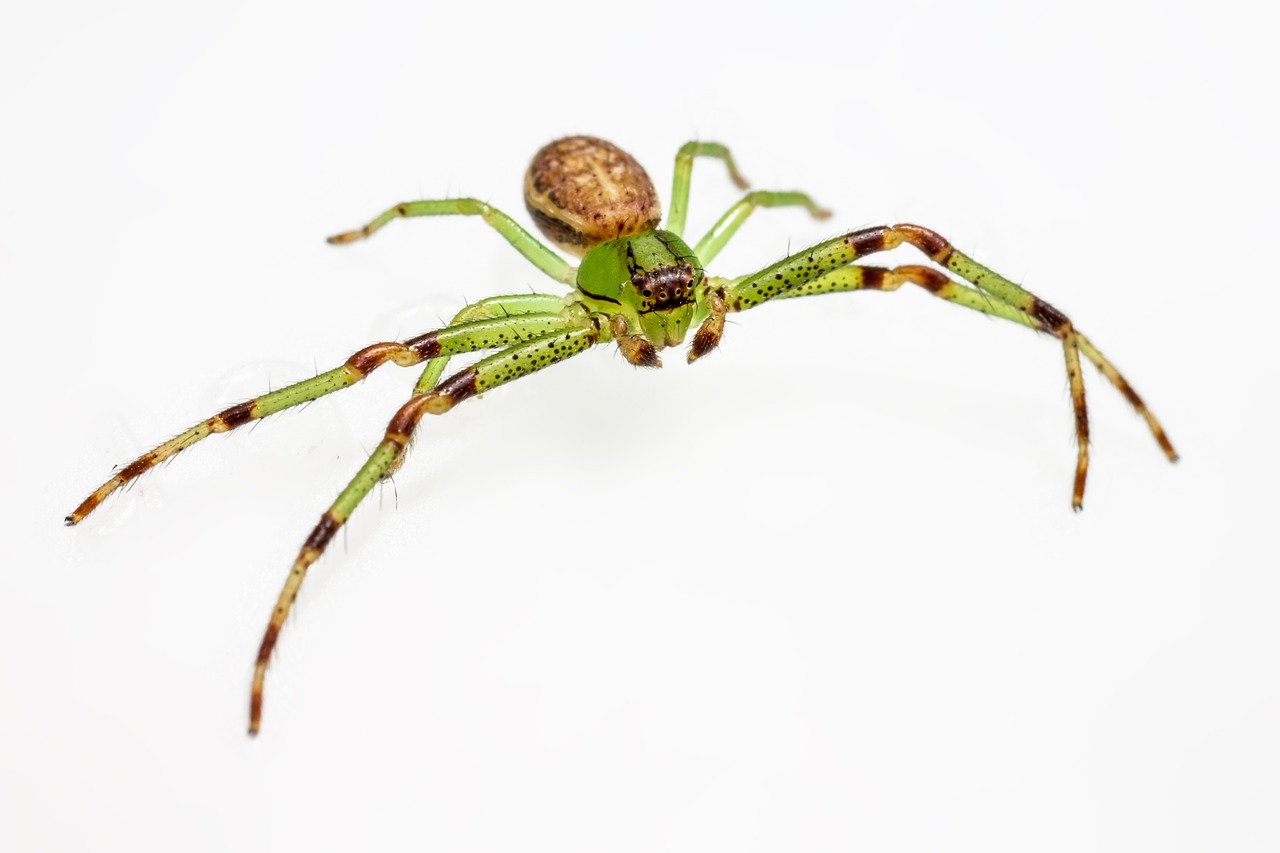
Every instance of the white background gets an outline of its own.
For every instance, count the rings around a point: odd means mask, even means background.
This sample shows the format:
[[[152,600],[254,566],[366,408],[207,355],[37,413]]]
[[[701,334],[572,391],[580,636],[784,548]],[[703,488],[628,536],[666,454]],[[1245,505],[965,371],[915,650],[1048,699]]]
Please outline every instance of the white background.
[[[7,850],[1185,850],[1280,849],[1280,591],[1270,529],[1278,507],[1275,32],[1246,2],[1024,4],[992,2],[803,3],[712,12],[675,4],[267,4],[26,4],[7,13],[0,44],[0,315],[6,376],[0,586],[0,846]],[[477,220],[395,222],[369,243],[338,249],[322,242],[400,200],[474,194],[524,218],[519,185],[529,155],[550,138],[583,131],[611,138],[643,161],[666,197],[675,149],[689,137],[728,142],[755,186],[807,190],[837,214],[821,224],[794,210],[758,212],[713,268],[741,274],[841,230],[902,220],[924,223],[1061,308],[1113,358],[1164,421],[1184,460],[1171,467],[1118,394],[1088,370],[1095,450],[1084,514],[1069,511],[1073,433],[1059,346],[1051,340],[908,291],[792,301],[734,317],[720,351],[690,369],[673,350],[663,371],[639,372],[606,347],[424,424],[409,464],[359,511],[309,577],[271,668],[262,736],[244,735],[251,666],[270,607],[300,542],[379,436],[417,374],[387,366],[361,387],[196,448],[68,531],[61,518],[111,470],[212,411],[334,365],[365,343],[422,332],[479,296],[555,288]],[[695,238],[736,196],[718,163],[697,165],[689,230]]]

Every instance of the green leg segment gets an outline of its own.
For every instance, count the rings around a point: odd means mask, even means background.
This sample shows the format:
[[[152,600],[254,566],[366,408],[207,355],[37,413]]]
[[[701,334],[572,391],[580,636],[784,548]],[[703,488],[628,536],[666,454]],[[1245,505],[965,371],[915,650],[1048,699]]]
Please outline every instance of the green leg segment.
[[[806,194],[795,191],[753,191],[732,206],[697,244],[693,252],[704,266],[708,266],[757,207],[803,206],[815,219],[825,219],[831,216],[830,212],[820,207]]]
[[[916,284],[935,296],[978,312],[1002,318],[1032,328],[1038,328],[1037,322],[1026,313],[980,291],[960,284],[932,268],[921,266],[906,266],[893,269],[854,265],[833,270],[815,279],[796,286],[778,295],[775,299],[785,299],[830,293],[864,290],[895,291],[905,283]]]
[[[465,307],[455,315],[449,326],[485,319],[499,319],[512,316],[539,313],[554,313],[563,311],[566,305],[565,297],[539,294],[520,294],[486,298]],[[431,359],[415,386],[412,397],[431,391],[443,374],[450,359],[447,355]]]
[[[577,269],[531,235],[505,213],[477,199],[460,198],[455,199],[414,201],[399,204],[385,211],[362,228],[328,237],[328,242],[334,244],[350,243],[367,237],[393,219],[423,216],[458,215],[477,215],[497,231],[528,260],[556,281],[573,286]]]
[[[413,397],[391,419],[383,439],[364,465],[325,513],[302,547],[281,592],[264,635],[256,662],[251,693],[250,734],[256,733],[260,724],[266,668],[283,625],[308,569],[321,555],[329,542],[373,487],[393,473],[401,462],[418,423],[425,414],[444,414],[461,401],[537,371],[573,356],[609,339],[607,327],[595,318],[586,316],[570,320],[562,319],[559,328],[509,347],[453,375],[425,394]],[[513,317],[508,322],[519,322],[523,318]]]
[[[731,179],[739,189],[747,189],[749,185],[745,178],[741,175],[728,149],[722,143],[691,141],[684,144],[677,153],[670,207],[664,229],[682,237],[686,225],[691,176],[694,159],[700,156],[710,157],[722,160],[725,164]]]

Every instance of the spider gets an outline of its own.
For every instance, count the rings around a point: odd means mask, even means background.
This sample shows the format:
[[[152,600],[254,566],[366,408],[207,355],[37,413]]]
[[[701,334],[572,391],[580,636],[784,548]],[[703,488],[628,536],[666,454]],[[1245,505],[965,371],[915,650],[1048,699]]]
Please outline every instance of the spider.
[[[961,252],[932,229],[909,224],[863,228],[826,240],[752,273],[728,279],[709,275],[704,270],[757,207],[802,207],[819,220],[830,216],[805,193],[794,191],[750,191],[737,201],[692,248],[684,239],[691,173],[696,157],[719,159],[738,188],[749,189],[728,149],[719,143],[694,141],[682,145],[676,157],[671,205],[665,228],[655,187],[639,163],[616,145],[594,137],[572,136],[549,143],[535,155],[523,181],[526,208],[544,237],[581,261],[575,267],[498,209],[474,198],[410,201],[391,207],[362,228],[329,237],[328,243],[345,244],[364,239],[395,218],[448,215],[478,215],[536,267],[571,290],[567,295],[531,294],[493,296],[466,306],[447,326],[398,342],[375,343],[356,352],[337,368],[233,406],[206,419],[121,468],[65,518],[66,525],[78,524],[116,490],[201,440],[354,385],[387,361],[405,368],[427,362],[409,400],[393,415],[379,444],[305,540],[273,608],[257,655],[251,689],[249,734],[259,732],[266,670],[281,630],[307,572],[365,496],[399,467],[421,418],[446,413],[462,401],[611,341],[633,366],[660,367],[659,350],[681,344],[695,328],[686,358],[692,363],[716,349],[728,316],[775,300],[857,290],[891,291],[910,283],[945,301],[1051,334],[1062,344],[1074,413],[1077,457],[1072,496],[1073,509],[1082,509],[1088,462],[1088,422],[1080,355],[1092,362],[1144,419],[1168,459],[1178,459],[1161,426],[1122,375],[1059,310]],[[854,262],[907,243],[950,274],[914,263],[888,268]],[[494,353],[441,380],[451,356],[488,350]]]

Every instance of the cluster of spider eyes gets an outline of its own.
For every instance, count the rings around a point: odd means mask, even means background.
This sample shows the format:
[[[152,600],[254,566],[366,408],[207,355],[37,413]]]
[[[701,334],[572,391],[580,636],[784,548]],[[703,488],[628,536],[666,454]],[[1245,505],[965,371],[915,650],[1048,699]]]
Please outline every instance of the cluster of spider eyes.
[[[640,271],[634,272],[631,279],[632,286],[646,299],[652,298],[656,295],[653,285],[657,285],[656,296],[659,303],[674,299],[680,299],[692,294],[692,288],[685,287],[693,278],[693,267],[686,262],[677,266],[665,267],[648,273]]]
[[[657,299],[660,301],[666,301],[670,298],[680,298],[684,293],[683,288],[677,285],[669,292],[664,288],[657,291]],[[654,292],[650,289],[644,289],[641,294],[647,298],[654,297]]]

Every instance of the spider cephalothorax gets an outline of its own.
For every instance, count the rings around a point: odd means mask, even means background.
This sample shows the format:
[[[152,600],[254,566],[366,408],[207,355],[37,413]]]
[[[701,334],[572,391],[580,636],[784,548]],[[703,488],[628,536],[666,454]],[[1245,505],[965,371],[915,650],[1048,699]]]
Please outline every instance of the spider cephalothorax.
[[[1058,339],[1063,350],[1075,417],[1077,458],[1071,505],[1082,507],[1088,460],[1088,423],[1080,356],[1093,363],[1142,416],[1169,460],[1178,458],[1157,420],[1112,364],[1056,308],[957,250],[936,231],[908,224],[862,228],[819,243],[750,274],[731,278],[708,276],[703,271],[756,207],[800,206],[818,218],[827,216],[804,192],[749,191],[691,248],[683,239],[692,163],[699,156],[722,160],[737,185],[747,188],[725,146],[691,141],[678,152],[669,218],[660,231],[660,206],[651,181],[637,162],[616,146],[593,137],[577,136],[554,141],[537,153],[525,178],[525,206],[549,240],[583,260],[576,269],[496,208],[473,198],[405,202],[389,209],[362,228],[329,238],[336,245],[363,239],[394,218],[456,214],[480,216],[540,270],[571,290],[558,294],[520,294],[485,298],[462,309],[449,325],[400,342],[375,343],[356,352],[342,366],[217,413],[130,463],[97,489],[65,519],[76,525],[115,490],[200,440],[353,385],[385,362],[406,366],[427,363],[409,399],[390,420],[380,443],[305,540],[273,609],[259,649],[251,691],[250,733],[259,729],[267,664],[307,571],[370,490],[398,468],[420,420],[427,414],[444,414],[464,400],[612,340],[635,366],[659,366],[658,349],[681,344],[696,325],[687,357],[691,362],[715,349],[723,333],[727,313],[745,311],[773,300],[861,290],[893,291],[909,282],[945,301],[1032,328]],[[938,267],[910,264],[889,268],[862,263],[866,257],[901,246],[912,246]],[[441,379],[452,355],[494,350],[472,366]]]
[[[597,245],[588,251],[578,269],[575,283],[586,303],[599,312],[624,318],[629,332],[644,338],[657,349],[682,344],[691,323],[703,321],[706,312],[699,312],[699,290],[703,287],[704,275],[696,265],[695,253],[678,235],[665,231],[650,231],[643,234],[628,236]],[[647,367],[657,365],[646,357],[643,362]],[[627,348],[623,347],[624,354],[631,358]]]

